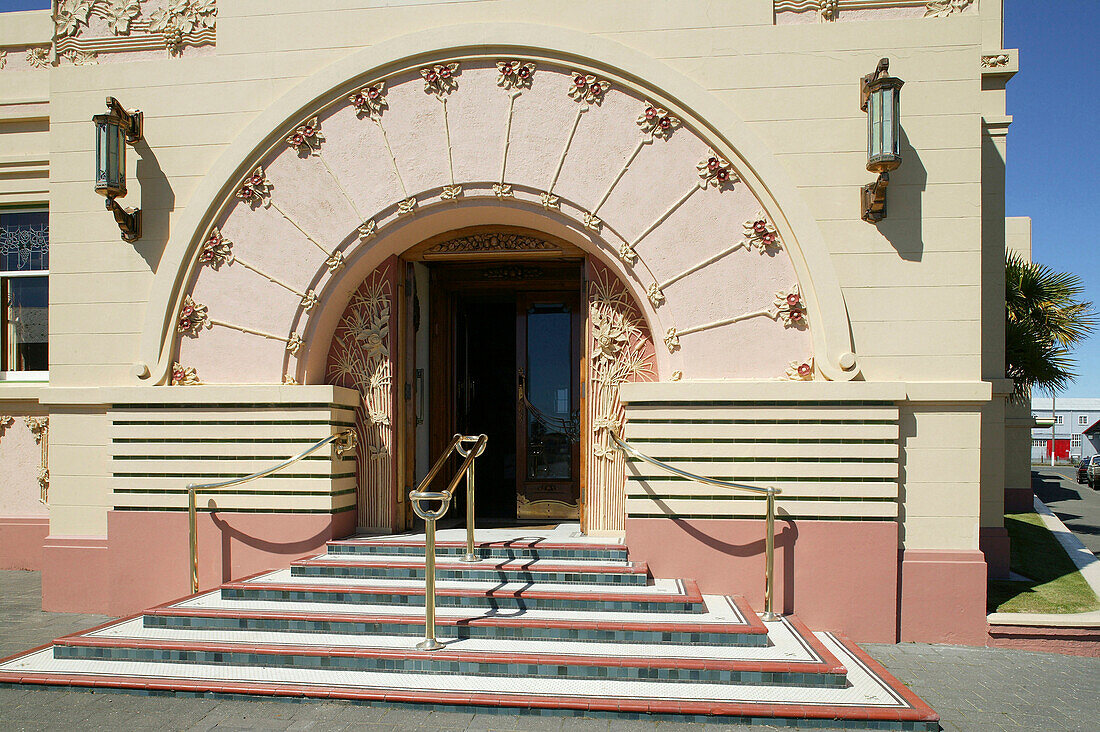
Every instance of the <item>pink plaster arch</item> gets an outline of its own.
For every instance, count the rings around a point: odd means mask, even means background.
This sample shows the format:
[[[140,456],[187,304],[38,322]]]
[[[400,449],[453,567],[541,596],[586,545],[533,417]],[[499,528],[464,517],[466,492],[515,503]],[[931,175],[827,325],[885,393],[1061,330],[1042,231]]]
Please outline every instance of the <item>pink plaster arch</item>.
[[[469,155],[459,163],[460,167],[465,166],[461,179],[454,177],[453,159],[462,156],[463,152],[459,150],[457,154],[453,148],[448,156],[451,160],[450,182],[461,184],[466,190],[463,197],[456,202],[440,200],[437,189],[441,180],[439,167],[441,158],[438,149],[434,157],[425,152],[419,160],[414,153],[411,160],[420,162],[405,168],[405,175],[413,179],[407,182],[401,181],[402,187],[416,197],[422,198],[422,212],[406,219],[387,213],[381,213],[387,217],[386,224],[367,249],[366,245],[356,246],[354,231],[351,237],[345,236],[349,226],[354,227],[358,214],[350,221],[346,215],[341,218],[334,209],[339,207],[330,201],[323,205],[316,205],[318,201],[312,201],[320,218],[309,220],[309,211],[295,212],[294,217],[308,219],[305,227],[296,222],[291,223],[300,231],[311,230],[313,235],[306,238],[324,239],[330,246],[343,247],[356,250],[357,255],[354,259],[363,261],[362,267],[366,267],[372,260],[377,262],[389,254],[402,251],[402,241],[405,249],[417,242],[411,240],[419,235],[421,240],[432,233],[458,228],[455,224],[475,212],[488,217],[476,222],[483,225],[497,219],[501,223],[524,225],[539,229],[545,226],[558,231],[547,231],[570,241],[597,254],[604,262],[613,266],[616,272],[628,282],[634,295],[639,302],[648,303],[645,297],[646,287],[675,271],[672,266],[683,269],[685,265],[689,268],[699,260],[714,253],[715,246],[720,249],[725,243],[716,244],[712,242],[710,251],[692,255],[695,259],[676,259],[675,255],[688,251],[690,247],[674,246],[677,234],[683,235],[683,225],[678,233],[675,226],[666,227],[670,232],[671,242],[665,244],[663,249],[657,249],[656,255],[666,254],[665,260],[672,259],[674,263],[657,272],[644,257],[641,261],[646,264],[645,268],[650,276],[647,282],[645,277],[639,277],[639,267],[629,268],[608,253],[615,250],[614,239],[619,238],[619,248],[624,241],[630,241],[643,226],[644,222],[653,218],[655,214],[660,218],[659,212],[667,207],[670,197],[661,190],[668,178],[678,176],[677,180],[680,184],[680,191],[690,190],[690,185],[684,185],[691,180],[695,180],[695,170],[685,171],[685,161],[699,159],[701,149],[704,159],[710,148],[717,150],[719,155],[728,157],[744,181],[741,187],[750,193],[748,200],[752,206],[758,206],[766,211],[779,233],[791,257],[791,265],[797,274],[797,280],[802,287],[802,294],[813,325],[813,350],[820,353],[824,351],[829,358],[818,360],[820,370],[827,377],[851,378],[857,369],[852,368],[842,369],[841,364],[852,366],[854,362],[847,350],[850,345],[850,335],[848,328],[841,295],[825,254],[823,269],[820,265],[824,251],[822,246],[815,254],[818,265],[810,268],[807,261],[815,257],[807,257],[806,247],[801,245],[803,239],[821,238],[814,225],[805,227],[807,234],[800,228],[800,236],[796,236],[790,222],[800,216],[792,216],[787,210],[792,207],[802,218],[806,218],[804,211],[799,211],[800,201],[791,207],[779,207],[771,193],[773,189],[783,188],[784,180],[771,180],[778,175],[770,175],[768,185],[764,185],[758,174],[759,169],[769,167],[757,161],[751,164],[721,139],[706,141],[703,136],[713,137],[713,131],[711,127],[699,121],[697,117],[681,110],[678,104],[674,103],[671,97],[655,93],[652,89],[645,91],[639,89],[640,85],[619,72],[614,72],[615,64],[609,64],[607,70],[596,71],[612,81],[614,92],[609,93],[606,99],[607,106],[593,106],[592,118],[601,112],[607,112],[608,108],[618,107],[620,127],[619,136],[611,141],[619,146],[616,156],[599,170],[597,175],[588,176],[582,167],[579,173],[563,166],[560,171],[563,175],[563,189],[571,196],[562,195],[561,213],[555,211],[553,215],[541,215],[534,208],[530,199],[524,200],[521,191],[537,191],[539,186],[530,184],[535,181],[522,180],[522,176],[517,176],[516,195],[504,204],[498,203],[488,189],[492,184],[491,170]],[[414,61],[410,59],[402,63],[405,71],[397,71],[399,64],[389,64],[390,73],[385,73],[380,70],[375,75],[350,74],[343,83],[329,86],[328,91],[312,98],[313,106],[306,112],[284,117],[280,124],[276,125],[273,132],[268,127],[268,133],[264,141],[254,146],[244,160],[238,159],[234,169],[235,176],[228,179],[215,192],[205,210],[210,215],[200,218],[189,239],[174,240],[164,258],[165,264],[158,273],[150,308],[144,343],[147,353],[159,352],[155,365],[139,364],[135,366],[135,374],[140,378],[151,378],[154,382],[164,379],[163,373],[172,354],[172,338],[169,332],[179,310],[179,304],[183,297],[189,290],[194,289],[195,299],[199,300],[203,293],[204,277],[197,277],[198,267],[195,262],[195,257],[207,230],[213,224],[221,224],[233,236],[243,240],[247,238],[245,232],[248,227],[239,227],[234,231],[234,214],[245,211],[240,204],[233,206],[233,192],[242,177],[257,163],[263,162],[268,171],[277,176],[281,166],[291,165],[296,163],[284,146],[280,148],[284,135],[296,125],[304,121],[303,117],[312,116],[315,110],[319,110],[322,116],[321,127],[326,130],[334,128],[342,129],[339,123],[332,122],[340,111],[340,103],[348,92],[364,82],[372,82],[381,75],[393,82],[392,90],[416,88],[415,69],[426,62],[422,59]],[[649,169],[642,163],[625,167],[626,175],[618,173],[624,182],[638,170],[643,177],[641,186],[636,180],[633,184],[633,196],[624,196],[624,201],[614,201],[617,191],[612,195],[603,198],[610,205],[600,211],[604,223],[599,236],[595,236],[577,221],[586,212],[583,207],[575,205],[570,210],[567,205],[571,197],[595,201],[594,193],[605,186],[619,168],[619,161],[626,158],[625,150],[633,146],[639,132],[633,123],[633,118],[641,109],[640,105],[643,98],[666,106],[672,111],[683,116],[686,121],[684,131],[668,141],[656,140],[649,144],[650,150],[662,145],[680,144],[684,149],[679,156],[680,164],[673,173],[659,166],[653,167],[651,160]],[[587,71],[593,68],[592,64],[581,64],[549,60],[549,57],[559,53],[524,45],[522,49],[508,48],[501,44],[502,52],[494,54],[485,54],[483,48],[479,48],[476,58],[469,55],[464,56],[453,49],[436,51],[435,56],[441,59],[457,58],[471,70],[465,78],[460,78],[460,86],[476,86],[479,80],[483,88],[487,86],[486,77],[495,76],[491,66],[493,60],[503,57],[533,58],[540,66],[539,72],[543,77],[554,78],[550,70],[557,71],[559,77],[569,77],[568,70],[572,68],[582,68]],[[334,303],[339,303],[341,299],[340,292],[349,293],[358,284],[350,274],[353,269],[349,266],[337,273],[336,277],[326,278],[325,273],[307,278],[301,276],[287,288],[284,270],[277,272],[276,278],[284,282],[285,289],[311,290],[316,287],[319,298],[326,303],[318,312],[305,320],[301,332],[303,339],[320,345],[319,337],[327,330],[331,336],[331,325],[326,325],[324,313],[337,309],[335,305],[331,308],[326,305],[330,298],[335,298]],[[687,309],[687,317],[682,312],[670,318],[668,305],[662,308],[647,307],[645,315],[654,333],[665,333],[671,321],[681,328],[709,318],[714,321],[716,313],[721,318],[722,313],[713,310],[707,311],[707,300],[698,296],[699,291],[697,287],[694,291],[697,300],[693,301],[694,307]],[[249,285],[244,284],[247,280],[242,278],[242,274],[238,269],[232,278],[222,276],[223,272],[216,275],[211,281],[221,278],[228,281],[221,283],[218,289],[242,293],[245,301],[251,304],[255,315],[271,315],[279,308],[274,308],[262,298],[256,299],[249,296]],[[306,180],[299,180],[303,177],[299,171],[291,176],[283,175],[282,179],[276,181],[276,188],[282,194],[289,190],[292,195],[296,192],[294,186],[299,183],[298,193],[307,189],[318,173],[315,170],[309,174],[315,177],[304,176]],[[464,109],[459,102],[452,102],[452,114],[462,119],[468,130],[478,131],[480,122],[476,105],[469,105]],[[552,157],[557,151],[554,144],[548,143],[543,150],[535,149],[530,153],[528,162],[533,168],[544,167],[547,162],[553,162]],[[747,216],[751,216],[742,200],[740,209],[734,206],[722,216],[713,215],[709,218],[718,221],[723,219],[728,227],[734,217],[737,228]],[[289,230],[284,225],[281,231],[269,222],[266,230],[261,226],[256,234],[265,241],[286,242]],[[662,353],[662,373],[670,373],[679,370],[677,366],[682,365],[683,353],[676,352],[666,354]],[[302,320],[302,312],[296,306],[292,307],[284,303],[281,316],[284,323],[293,321],[296,329]],[[235,380],[258,380],[262,381],[278,379],[280,374],[256,373]],[[306,378],[316,378],[308,375],[314,372],[307,356],[304,364],[291,370]],[[270,359],[274,357],[281,344],[276,341],[267,345],[272,347],[267,349],[259,348],[263,352],[259,357]],[[215,339],[208,338],[206,344],[218,348],[233,348],[225,337]],[[770,374],[749,373],[741,374],[706,373],[705,369],[699,376],[735,376],[758,377]],[[264,271],[279,270],[279,255],[262,263]],[[430,124],[423,121],[424,113],[410,119],[404,123],[411,129],[416,128],[418,124]],[[704,189],[690,197],[696,201],[708,195],[723,196],[714,191]],[[269,249],[252,248],[250,255],[253,259],[271,254]],[[653,230],[653,234],[661,233],[661,228],[673,222],[672,216],[662,219]],[[519,26],[510,28],[521,36],[530,36],[531,28]],[[572,100],[564,101],[563,95],[559,100],[563,109],[577,109]],[[633,221],[625,214],[637,210],[643,210],[637,221]],[[589,140],[578,144],[578,150],[585,150],[584,144],[589,144],[587,151],[591,152],[593,143]],[[315,79],[307,85],[312,89],[318,88],[324,83]],[[325,150],[336,147],[337,143],[326,141],[321,148]],[[621,55],[630,56],[630,53],[619,47],[612,56]],[[493,100],[494,104],[507,99],[508,95],[499,91],[499,98]],[[697,213],[687,219],[688,225],[692,221],[698,221],[703,218]],[[366,206],[365,211],[376,210],[380,212],[387,207]],[[712,360],[720,356],[712,347],[708,357]],[[187,212],[189,217],[199,209],[189,205]],[[303,89],[299,93],[291,95],[301,98],[307,95],[307,90]],[[646,187],[644,177],[649,175],[653,185]],[[651,238],[643,243],[650,245],[658,237],[647,234]],[[829,347],[830,338],[832,342],[842,344],[838,349]],[[420,38],[419,42],[431,45],[431,38]],[[224,161],[218,167],[229,168],[232,161]],[[645,63],[635,59],[629,59],[643,65],[652,65],[652,59]],[[185,339],[182,351],[186,353],[190,339]],[[284,108],[290,105],[291,101],[285,100],[278,107]],[[429,146],[423,145],[412,152],[428,150]],[[348,64],[341,62],[333,66],[340,66],[347,70]],[[489,99],[488,92],[483,89],[482,99]],[[277,330],[269,328],[264,331],[280,335]],[[611,189],[620,184],[620,179],[616,178]],[[455,101],[461,99],[461,92],[454,94]],[[173,261],[179,261],[176,270],[172,271]],[[250,137],[257,133],[251,129],[245,137]],[[288,358],[281,358],[285,366],[289,366]],[[622,130],[634,136],[628,140]],[[767,156],[763,156],[765,164],[772,162]],[[158,310],[162,303],[168,306],[165,310]],[[283,265],[289,255],[283,252]],[[404,97],[406,101],[412,98],[407,92]],[[396,164],[397,154],[390,152]],[[499,117],[493,116],[494,123],[499,122]],[[509,181],[513,180],[510,173],[505,179]],[[566,38],[570,42],[576,42],[576,38]],[[397,197],[390,194],[390,200],[395,201]],[[727,305],[724,313],[732,313]],[[692,315],[697,316],[694,323],[690,320]],[[336,198],[329,190],[329,199]],[[438,137],[438,131],[428,133]],[[585,158],[582,154],[577,156],[584,162]],[[416,179],[417,173],[423,173],[420,179]],[[448,182],[444,176],[442,182],[445,186]],[[306,349],[308,353],[320,349]],[[711,292],[716,291],[711,281]],[[665,75],[671,72],[665,70],[661,73]],[[288,206],[284,198],[282,206]],[[383,199],[378,199],[375,203],[380,204]],[[364,217],[371,217],[371,213],[366,213]],[[843,317],[837,319],[838,311]],[[335,74],[326,74],[329,79]],[[682,84],[687,84],[682,80],[676,80]],[[680,143],[687,138],[686,145]],[[207,338],[209,331],[201,337]],[[446,134],[451,135],[449,126]],[[694,148],[688,149],[694,141]],[[588,203],[588,207],[592,208],[593,203]],[[729,116],[727,109],[726,114],[718,116]],[[722,201],[721,197],[712,199]],[[162,334],[157,338],[158,330]],[[776,376],[773,369],[771,376]],[[607,210],[611,215],[603,213]],[[291,221],[291,217],[287,217],[287,221]],[[643,254],[639,246],[639,254]],[[219,367],[215,364],[214,371]],[[335,139],[330,135],[329,140]],[[204,197],[196,194],[200,199]]]

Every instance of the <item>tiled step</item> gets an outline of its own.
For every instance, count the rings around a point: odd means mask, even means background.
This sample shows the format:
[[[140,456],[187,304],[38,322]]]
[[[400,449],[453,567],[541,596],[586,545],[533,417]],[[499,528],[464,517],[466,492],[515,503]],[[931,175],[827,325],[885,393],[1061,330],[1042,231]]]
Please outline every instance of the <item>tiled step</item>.
[[[648,584],[648,567],[645,563],[611,562],[594,563],[562,560],[530,560],[488,559],[477,562],[459,562],[450,557],[437,561],[435,572],[437,580],[470,580],[477,581],[607,585],[612,586]],[[337,555],[322,555],[292,563],[291,574],[297,577],[339,577],[375,579],[412,579],[424,581],[425,576],[424,558],[392,558],[380,559],[369,556],[342,558]]]
[[[645,714],[676,721],[718,720],[728,723],[780,723],[802,721],[821,725],[887,729],[936,730],[938,718],[934,711],[853,644],[830,634],[818,634],[819,641],[847,670],[848,683],[842,687],[779,686],[765,683],[685,683],[656,680],[564,679],[535,676],[476,676],[460,673],[421,673],[358,671],[292,667],[60,658],[55,658],[51,647],[29,652],[0,663],[0,683],[65,685],[70,687],[129,688],[152,692],[214,693],[346,699],[369,703],[460,706],[481,712],[550,710],[591,716]]]
[[[577,642],[631,643],[655,645],[768,646],[767,629],[742,597],[704,596],[706,612],[698,614],[651,614],[569,611],[563,612],[529,610],[505,616],[490,608],[480,612],[441,607],[436,617],[437,635],[442,639],[545,640]],[[424,617],[421,608],[407,609],[396,615],[393,606],[349,606],[339,603],[284,603],[268,601],[223,600],[216,591],[151,609],[144,614],[144,625],[149,628],[264,631],[417,637],[424,635]]]
[[[55,657],[112,660],[122,662],[173,662],[199,664],[220,663],[241,666],[289,666],[293,668],[487,676],[531,676],[566,679],[655,680],[674,682],[732,684],[765,683],[776,686],[845,686],[845,667],[797,620],[771,623],[772,646],[749,648],[499,640],[449,640],[441,651],[417,651],[408,636],[356,636],[255,631],[228,633],[206,630],[173,630],[145,627],[137,617],[91,632],[58,639],[54,646]]]
[[[692,580],[655,580],[652,585],[641,587],[624,586],[612,588],[592,585],[544,584],[536,587],[524,582],[501,583],[468,581],[436,583],[436,607],[489,608],[500,610],[600,610],[616,612],[659,613],[701,613],[707,611],[697,586]],[[424,606],[424,582],[400,580],[296,577],[287,570],[278,570],[241,581],[222,584],[221,595],[226,600],[270,600],[290,602],[312,602],[404,606]]]
[[[579,543],[552,542],[543,538],[480,542],[476,544],[476,553],[488,559],[546,560],[626,561],[628,553],[627,547],[621,544]],[[397,537],[385,539],[352,539],[327,542],[327,552],[333,555],[355,555],[424,557],[424,538],[407,538]],[[459,557],[466,553],[466,544],[461,541],[439,541],[436,548],[437,557]]]

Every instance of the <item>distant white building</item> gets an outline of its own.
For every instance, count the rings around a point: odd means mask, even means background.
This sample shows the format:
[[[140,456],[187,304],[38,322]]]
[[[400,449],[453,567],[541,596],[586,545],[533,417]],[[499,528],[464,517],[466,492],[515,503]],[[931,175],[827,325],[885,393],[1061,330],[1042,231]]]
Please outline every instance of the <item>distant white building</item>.
[[[1082,457],[1100,453],[1100,398],[1067,398],[1055,400],[1053,435],[1055,455],[1057,459],[1066,460],[1073,456]],[[1032,460],[1049,459],[1051,453],[1052,427],[1040,427],[1032,430]],[[1032,398],[1032,415],[1037,419],[1050,419],[1052,415],[1051,398]]]

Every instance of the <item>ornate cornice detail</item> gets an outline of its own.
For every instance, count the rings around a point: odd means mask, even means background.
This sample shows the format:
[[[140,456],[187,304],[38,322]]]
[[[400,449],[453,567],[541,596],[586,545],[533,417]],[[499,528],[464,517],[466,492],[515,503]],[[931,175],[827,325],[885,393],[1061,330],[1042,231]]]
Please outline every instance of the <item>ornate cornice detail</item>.
[[[304,153],[308,155],[320,155],[320,144],[326,140],[321,130],[318,117],[314,116],[303,124],[298,126],[286,139],[286,144],[300,153]]]
[[[646,106],[635,121],[645,134],[650,134],[661,139],[668,139],[676,129],[682,124],[680,119],[672,115],[666,110],[646,100]]]
[[[84,54],[93,57],[98,53],[148,51],[166,48],[172,56],[180,55],[186,45],[196,46],[214,43],[217,11],[216,0],[165,0],[161,7],[143,12],[143,0],[59,0],[54,15],[54,28],[57,54],[60,59],[70,54]],[[104,20],[89,33],[94,15]]]
[[[1011,59],[1010,55],[1006,54],[981,55],[981,66],[984,68],[998,68],[1006,66],[1010,63]]]
[[[507,90],[531,88],[534,74],[536,67],[535,63],[517,60],[506,60],[497,62],[498,76],[497,85]]]
[[[457,254],[508,253],[539,252],[560,252],[560,248],[546,241],[525,235],[501,233],[488,233],[484,234],[474,234],[445,241],[428,248],[423,253],[425,257]]]
[[[420,73],[424,81],[424,89],[425,93],[436,95],[442,99],[458,88],[457,77],[460,72],[458,62],[442,64],[437,64],[420,69]]]
[[[972,0],[928,0],[926,7],[925,17],[945,17],[955,13],[962,12],[971,4]]]
[[[579,103],[600,105],[606,92],[610,89],[610,82],[600,79],[593,75],[576,71],[572,71],[572,83],[568,91],[569,96]]]
[[[184,367],[178,362],[174,362],[171,371],[171,385],[176,386],[198,385],[202,383],[197,375],[197,370],[193,367]]]

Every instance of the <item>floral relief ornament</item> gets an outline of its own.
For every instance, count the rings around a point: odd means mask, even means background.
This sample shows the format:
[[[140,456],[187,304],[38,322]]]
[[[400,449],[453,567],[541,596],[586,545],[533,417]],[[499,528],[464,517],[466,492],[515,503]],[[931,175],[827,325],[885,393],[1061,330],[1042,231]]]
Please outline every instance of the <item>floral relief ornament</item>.
[[[7,60],[7,52],[3,50],[0,50],[0,69],[2,69],[6,66]]]
[[[388,102],[386,98],[385,81],[380,81],[375,84],[365,86],[350,96],[349,100],[355,108],[358,116],[366,116],[374,120],[380,119],[383,113],[388,107]]]
[[[700,186],[704,188],[710,186],[721,188],[737,182],[741,179],[732,169],[731,163],[712,151],[708,157],[697,164],[697,169],[700,179]]]
[[[106,11],[108,24],[112,32],[118,35],[128,35],[130,31],[132,22],[140,13],[140,5],[139,0],[110,0]]]
[[[204,327],[208,328],[213,325],[209,322],[208,307],[195,302],[190,295],[187,295],[181,308],[177,323],[177,332],[192,337],[197,337],[200,330]]]
[[[681,124],[680,119],[672,115],[666,110],[647,101],[645,108],[636,121],[639,126],[645,134],[650,134],[660,138],[667,139]]]
[[[787,379],[797,381],[809,381],[813,380],[813,358],[812,356],[804,361],[791,361],[785,373]]]
[[[748,246],[757,249],[759,253],[763,254],[772,249],[780,249],[781,245],[777,232],[764,213],[760,211],[755,218],[744,222],[744,236]]]
[[[926,5],[925,17],[945,17],[955,13],[962,12],[971,4],[972,0],[929,0]]]
[[[56,34],[58,38],[77,35],[81,25],[87,26],[94,2],[90,0],[62,0],[58,3],[54,18]]]
[[[593,75],[580,72],[572,71],[573,80],[568,92],[569,96],[579,103],[584,103],[600,105],[606,92],[610,89],[610,82],[600,79]]]
[[[164,7],[152,13],[148,28],[152,32],[161,34],[170,53],[176,55],[182,51],[183,37],[194,30],[214,27],[217,13],[216,0],[168,0]]]
[[[498,74],[497,85],[507,90],[530,88],[536,67],[535,63],[516,60],[497,61]]]
[[[459,65],[456,61],[448,64],[437,64],[420,69],[420,73],[425,83],[425,92],[442,98],[457,89],[457,81],[456,77],[459,73]]]
[[[236,193],[236,197],[247,202],[254,208],[258,205],[268,206],[273,186],[268,179],[263,168],[258,166],[242,183]]]
[[[794,285],[789,291],[785,292],[780,291],[775,294],[774,306],[777,312],[775,317],[783,322],[785,327],[791,327],[804,326],[806,322],[806,316],[805,307],[801,301],[801,297],[798,285]]]
[[[318,118],[314,116],[298,127],[285,139],[288,146],[295,149],[300,153],[311,154],[315,155],[320,154],[320,144],[326,140],[321,130]]]
[[[231,241],[223,237],[218,227],[213,227],[209,233],[199,253],[198,260],[201,265],[207,265],[216,270],[220,269],[223,264],[231,263],[233,258]]]
[[[172,367],[171,374],[171,385],[176,386],[196,385],[201,384],[194,367],[184,367],[179,362],[175,362]]]
[[[26,62],[33,68],[47,68],[50,64],[49,51],[49,47],[34,47],[28,49],[26,55]]]

